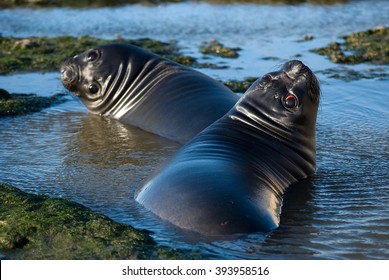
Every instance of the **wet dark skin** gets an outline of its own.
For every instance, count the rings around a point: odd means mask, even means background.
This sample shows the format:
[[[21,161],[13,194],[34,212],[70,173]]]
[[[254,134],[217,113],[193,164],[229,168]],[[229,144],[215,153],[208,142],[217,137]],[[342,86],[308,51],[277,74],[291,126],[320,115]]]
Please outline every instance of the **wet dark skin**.
[[[61,77],[63,85],[77,96],[92,113],[116,119],[124,123],[136,126],[145,130],[184,144],[206,127],[229,111],[239,99],[232,91],[221,83],[191,68],[186,67],[147,51],[129,44],[110,44],[96,47],[65,61],[61,68]]]
[[[318,81],[310,69],[299,61],[288,61],[279,71],[270,73],[257,80],[227,114],[200,133],[143,183],[136,197],[137,201],[160,217],[183,229],[210,236],[217,236],[258,232],[266,233],[278,227],[283,193],[288,186],[313,174],[316,168],[315,143],[316,118],[320,91]]]

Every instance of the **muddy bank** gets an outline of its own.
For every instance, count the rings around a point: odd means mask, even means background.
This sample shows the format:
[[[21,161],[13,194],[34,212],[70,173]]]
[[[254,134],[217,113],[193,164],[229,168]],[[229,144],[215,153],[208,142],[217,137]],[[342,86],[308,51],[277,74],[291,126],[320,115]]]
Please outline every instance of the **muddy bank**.
[[[103,215],[95,212],[77,203],[63,199],[25,193],[13,187],[0,183],[0,253],[11,259],[192,259],[201,257],[197,252],[185,252],[171,248],[167,248],[156,244],[147,232],[137,230],[131,226],[115,222]]]

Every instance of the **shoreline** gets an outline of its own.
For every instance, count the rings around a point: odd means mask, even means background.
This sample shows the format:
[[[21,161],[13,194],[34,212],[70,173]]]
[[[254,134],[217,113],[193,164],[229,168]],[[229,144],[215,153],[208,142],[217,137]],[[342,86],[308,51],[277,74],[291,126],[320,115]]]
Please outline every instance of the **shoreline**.
[[[0,183],[0,254],[6,256],[5,259],[91,259],[95,260],[100,259],[204,259],[198,252],[190,252],[159,245],[155,242],[148,232],[136,229],[129,225],[118,223],[102,214],[93,211],[82,205],[63,198],[52,198],[45,195],[38,195],[27,193],[6,184]]]

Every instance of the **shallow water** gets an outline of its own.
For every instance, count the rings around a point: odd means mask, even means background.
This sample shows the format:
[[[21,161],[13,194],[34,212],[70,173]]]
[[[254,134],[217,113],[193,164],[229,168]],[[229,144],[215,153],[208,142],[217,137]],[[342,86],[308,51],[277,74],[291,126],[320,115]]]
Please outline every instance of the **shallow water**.
[[[0,119],[0,180],[30,192],[69,198],[107,215],[117,221],[153,231],[153,236],[160,244],[197,250],[210,258],[291,259],[389,259],[389,96],[387,79],[365,79],[349,82],[333,79],[318,73],[323,90],[317,125],[317,154],[318,170],[314,177],[290,187],[285,197],[280,227],[268,236],[257,234],[230,240],[202,240],[197,236],[189,236],[147,213],[133,199],[135,189],[149,173],[179,148],[179,144],[108,119],[90,115],[81,103],[73,99],[65,103],[31,115]],[[184,52],[214,63],[224,63],[231,68],[220,70],[200,69],[218,79],[238,79],[248,76],[259,76],[276,68],[285,60],[300,54],[300,58],[316,72],[329,68],[341,69],[325,58],[309,52],[311,48],[324,46],[341,35],[389,23],[389,6],[386,1],[355,1],[348,4],[325,6],[298,5],[294,6],[216,5],[186,3],[147,7],[136,5],[116,8],[88,9],[0,10],[0,23],[2,36],[59,35],[85,35],[112,38],[116,32],[127,38],[149,37],[162,40],[177,39]],[[57,73],[40,74],[18,74],[0,77],[0,87],[12,92],[28,93],[33,92],[46,96],[63,90]],[[238,59],[202,58],[198,49],[201,41],[217,38],[228,46],[243,48]],[[346,67],[357,71],[376,67],[372,64]],[[299,42],[307,33],[315,36],[313,41]],[[389,66],[382,66],[382,71],[389,75]]]

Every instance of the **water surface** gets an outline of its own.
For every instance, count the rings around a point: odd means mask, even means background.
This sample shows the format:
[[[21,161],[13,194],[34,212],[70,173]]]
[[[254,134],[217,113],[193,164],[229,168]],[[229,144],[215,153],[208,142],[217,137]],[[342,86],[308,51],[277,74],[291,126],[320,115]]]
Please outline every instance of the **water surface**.
[[[150,214],[134,201],[133,196],[136,188],[153,170],[179,148],[179,144],[112,120],[89,114],[80,102],[73,100],[31,115],[0,119],[0,181],[16,186],[25,191],[69,198],[104,214],[117,221],[153,231],[153,236],[159,243],[175,247],[199,250],[210,258],[245,259],[389,259],[389,112],[388,79],[365,79],[349,82],[329,78],[318,72],[328,68],[341,69],[324,58],[308,51],[315,47],[322,47],[339,36],[389,23],[389,6],[386,1],[354,1],[348,4],[314,6],[306,4],[293,6],[217,5],[184,3],[147,7],[137,5],[113,8],[83,9],[0,10],[0,25],[3,36],[30,36],[87,35],[112,39],[116,33],[126,38],[148,37],[161,40],[177,40],[185,53],[196,56],[201,60],[230,65],[226,70],[200,69],[206,73],[221,80],[240,79],[247,76],[260,76],[275,69],[284,61],[297,55],[318,74],[322,87],[322,96],[317,125],[317,154],[318,170],[314,176],[291,187],[285,197],[280,227],[267,236],[256,234],[229,240],[208,241],[180,231]],[[63,90],[58,73],[32,74],[27,73],[0,77],[0,87],[12,92],[28,93],[33,92],[47,96]],[[238,60],[202,57],[198,48],[202,41],[216,38],[230,47],[242,47]],[[359,71],[377,67],[370,64],[346,67]],[[307,33],[316,38],[308,42],[300,42]],[[389,66],[381,66],[382,71],[389,75]]]

